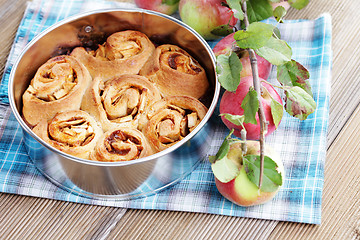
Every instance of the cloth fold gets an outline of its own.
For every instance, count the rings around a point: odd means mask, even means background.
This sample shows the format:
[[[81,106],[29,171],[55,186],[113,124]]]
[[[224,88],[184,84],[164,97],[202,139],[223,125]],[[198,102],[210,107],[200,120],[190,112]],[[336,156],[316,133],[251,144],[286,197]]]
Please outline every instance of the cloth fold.
[[[311,77],[310,81],[317,106],[316,111],[303,121],[294,118],[285,113],[279,128],[272,134],[266,138],[267,143],[279,151],[284,163],[286,173],[285,182],[282,188],[273,200],[263,205],[245,208],[236,205],[222,197],[216,188],[209,162],[203,162],[190,174],[177,184],[155,194],[147,197],[127,201],[111,200],[100,200],[79,196],[53,184],[38,171],[31,162],[24,148],[21,128],[10,110],[7,91],[9,76],[12,66],[27,43],[43,30],[62,19],[80,12],[97,9],[120,7],[135,7],[131,4],[105,1],[59,0],[48,1],[40,0],[29,2],[14,41],[0,86],[0,192],[54,199],[79,203],[141,209],[153,209],[196,212],[265,219],[320,224],[321,220],[321,204],[324,175],[324,168],[327,144],[326,140],[328,127],[332,56],[331,45],[331,15],[325,14],[314,20],[289,20],[278,26],[281,32],[282,38],[288,42],[293,51],[293,58],[309,69]],[[210,155],[215,154],[228,132],[218,116],[218,110],[212,115],[212,121],[218,122],[211,145],[213,150]],[[268,81],[276,81],[276,72],[274,67]],[[208,43],[212,48],[217,41],[212,41]],[[268,23],[277,23],[269,18]]]

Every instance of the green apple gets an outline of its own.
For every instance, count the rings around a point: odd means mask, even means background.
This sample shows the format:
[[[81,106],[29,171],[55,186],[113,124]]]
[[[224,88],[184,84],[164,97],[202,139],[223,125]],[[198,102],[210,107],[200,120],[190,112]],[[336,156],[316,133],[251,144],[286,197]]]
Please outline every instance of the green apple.
[[[228,152],[225,157],[211,164],[215,177],[215,181],[218,191],[226,198],[237,205],[244,206],[250,206],[262,204],[272,199],[276,195],[283,183],[285,174],[283,164],[278,153],[274,149],[267,145],[265,145],[265,155],[271,159],[276,167],[272,170],[278,172],[278,185],[270,191],[264,191],[263,188],[259,189],[257,185],[249,177],[244,161],[244,157],[251,155],[260,155],[260,143],[257,141],[246,141],[246,147],[247,149],[244,155],[242,151],[242,141],[237,141],[230,143]],[[220,163],[220,161],[226,160],[225,167],[223,166],[224,162]],[[267,176],[263,177],[267,179]]]
[[[219,36],[212,34],[212,30],[219,26],[228,24],[232,26],[236,24],[237,20],[238,19],[234,18],[232,10],[225,6],[226,2],[225,0],[180,0],[179,7],[179,13],[182,21],[191,27],[207,40],[219,38]]]

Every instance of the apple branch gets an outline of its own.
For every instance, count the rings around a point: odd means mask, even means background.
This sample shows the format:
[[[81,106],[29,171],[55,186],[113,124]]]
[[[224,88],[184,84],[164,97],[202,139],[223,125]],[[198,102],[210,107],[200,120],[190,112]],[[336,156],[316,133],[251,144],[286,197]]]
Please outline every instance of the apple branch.
[[[252,49],[248,48],[247,51],[249,52],[249,56],[251,64],[253,79],[254,88],[257,93],[257,95],[259,103],[259,108],[258,112],[260,124],[260,140],[259,138],[260,144],[260,167],[259,186],[259,190],[261,187],[263,178],[264,164],[265,141],[265,135],[267,131],[267,124],[265,115],[264,110],[261,99],[261,85],[259,77],[258,69],[257,60],[255,53],[256,52]],[[249,25],[249,22],[247,14],[247,6],[246,1],[242,0],[242,7],[244,14],[244,20],[245,28],[247,29]]]

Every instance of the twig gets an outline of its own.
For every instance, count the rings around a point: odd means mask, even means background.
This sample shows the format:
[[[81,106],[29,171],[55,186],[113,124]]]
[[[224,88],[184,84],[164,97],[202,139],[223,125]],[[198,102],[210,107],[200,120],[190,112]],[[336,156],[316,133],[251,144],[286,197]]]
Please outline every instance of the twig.
[[[243,128],[241,131],[241,139],[244,141],[241,143],[242,153],[244,157],[247,152],[246,133],[247,135],[247,133],[243,125],[242,129]]]
[[[252,49],[247,49],[248,51],[252,69],[253,79],[254,88],[257,93],[257,95],[259,103],[259,108],[258,112],[260,124],[260,140],[259,138],[260,144],[260,168],[259,185],[259,189],[261,188],[263,177],[264,165],[265,139],[265,135],[267,131],[267,126],[266,119],[263,107],[261,100],[261,88],[258,71],[257,59],[255,53],[256,52]],[[249,22],[247,14],[247,8],[246,1],[242,1],[242,8],[244,12],[244,20],[245,28],[248,28],[249,24]]]

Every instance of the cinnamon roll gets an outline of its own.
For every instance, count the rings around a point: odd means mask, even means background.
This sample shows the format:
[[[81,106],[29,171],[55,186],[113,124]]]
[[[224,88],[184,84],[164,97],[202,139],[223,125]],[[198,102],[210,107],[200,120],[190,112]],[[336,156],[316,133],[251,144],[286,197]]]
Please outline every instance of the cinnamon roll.
[[[84,92],[87,87],[92,80],[90,74],[84,66],[74,58],[70,56],[62,55],[53,58],[49,60],[38,69],[28,88],[23,95],[23,116],[29,125],[34,126],[42,119],[50,120],[57,112],[62,111],[79,109]]]
[[[159,46],[155,49],[154,53],[141,69],[139,74],[145,76],[155,83],[155,84],[165,96],[170,96],[187,95],[198,99],[203,96],[209,87],[209,83],[204,69],[193,57],[180,47],[173,45],[167,44]]]
[[[98,76],[105,80],[117,76],[124,74],[137,74],[149,57],[153,52],[155,48],[153,44],[146,35],[141,32],[130,30],[115,33],[109,36],[104,44],[99,46],[99,48],[95,51],[91,51],[87,52],[84,48],[80,47],[75,48],[72,52],[71,55],[78,59],[86,66],[93,77]]]
[[[150,144],[156,151],[161,151],[173,145],[187,136],[190,132],[194,130],[204,117],[207,111],[207,109],[201,102],[194,98],[187,96],[170,96],[172,97],[167,97],[160,100],[151,105],[140,121],[139,125]]]
[[[80,110],[73,110],[69,111],[61,112],[48,122],[42,119],[38,125],[33,128],[34,133],[36,134],[46,142],[59,150],[71,155],[88,160],[91,152],[95,147],[96,143],[102,135],[103,132],[100,126],[92,116],[85,112]]]
[[[95,78],[92,84],[86,91],[81,105],[81,109],[93,115],[101,124],[104,131],[108,131],[110,129],[120,127],[128,127],[137,128],[139,119],[149,105],[161,98],[159,90],[147,79],[145,77],[137,75],[122,75],[104,83],[100,78]]]
[[[91,160],[110,162],[126,161],[133,160],[148,156],[154,153],[153,152],[144,136],[138,129],[124,128],[118,128],[107,131],[101,138],[97,143],[95,148],[90,157]]]

